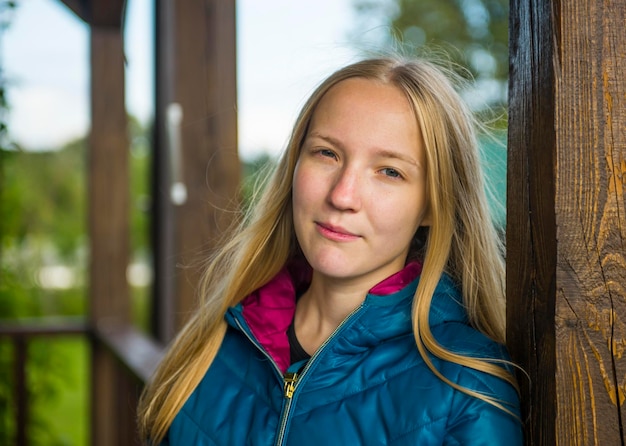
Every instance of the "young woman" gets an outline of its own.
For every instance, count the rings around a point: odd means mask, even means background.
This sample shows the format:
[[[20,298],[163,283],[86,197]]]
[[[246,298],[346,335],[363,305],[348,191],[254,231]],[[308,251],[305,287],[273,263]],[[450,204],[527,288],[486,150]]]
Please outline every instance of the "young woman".
[[[286,150],[260,198],[209,264],[201,289],[202,305],[173,343],[142,398],[139,414],[142,433],[153,445],[345,445],[522,444],[516,385],[505,348],[504,272],[501,247],[488,213],[479,163],[473,118],[447,77],[432,64],[418,60],[373,59],[355,63],[334,73],[317,88],[302,110]]]

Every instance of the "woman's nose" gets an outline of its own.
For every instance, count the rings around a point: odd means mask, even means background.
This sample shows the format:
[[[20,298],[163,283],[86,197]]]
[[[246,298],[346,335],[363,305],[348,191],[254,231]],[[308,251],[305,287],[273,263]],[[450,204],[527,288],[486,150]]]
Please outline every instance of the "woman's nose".
[[[328,198],[332,206],[341,210],[349,210],[356,211],[360,209],[361,205],[361,191],[359,173],[352,169],[345,168],[338,172],[334,182],[330,189]]]

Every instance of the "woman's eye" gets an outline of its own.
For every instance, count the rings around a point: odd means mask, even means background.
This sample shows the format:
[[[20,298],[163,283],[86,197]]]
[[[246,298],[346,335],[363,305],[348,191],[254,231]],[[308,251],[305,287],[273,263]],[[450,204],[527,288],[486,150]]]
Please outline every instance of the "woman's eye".
[[[385,175],[392,178],[402,178],[402,175],[396,169],[390,168],[384,168],[380,171]]]
[[[322,156],[332,158],[336,158],[336,157],[335,153],[331,150],[327,149],[321,149],[317,152]]]

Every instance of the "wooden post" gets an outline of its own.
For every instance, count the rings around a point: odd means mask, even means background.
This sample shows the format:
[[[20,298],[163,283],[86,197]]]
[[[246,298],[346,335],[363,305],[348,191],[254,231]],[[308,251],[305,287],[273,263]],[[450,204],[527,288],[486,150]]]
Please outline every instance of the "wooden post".
[[[177,2],[157,1],[157,87],[155,142],[157,163],[155,188],[156,214],[155,248],[156,256],[155,290],[157,294],[154,319],[158,339],[168,341],[187,318],[196,301],[198,280],[206,258],[216,238],[229,225],[231,217],[229,210],[236,204],[240,168],[237,154],[235,16],[235,0],[182,0]],[[172,184],[177,181],[186,188],[186,198],[177,202],[172,197]],[[180,169],[175,166],[177,156],[180,161]]]
[[[626,360],[623,356],[626,343],[626,202],[624,191],[626,180],[626,43],[626,2],[615,0],[592,2],[585,0],[552,1],[544,0],[513,0],[511,4],[510,37],[510,88],[507,249],[508,341],[512,355],[527,371],[531,382],[520,376],[528,445],[624,445],[624,402],[626,390]]]
[[[88,168],[89,189],[88,196],[90,247],[90,323],[95,332],[113,330],[128,323],[130,314],[129,291],[126,274],[129,257],[129,179],[127,122],[124,92],[124,65],[122,36],[120,28],[91,26],[91,129],[89,139]],[[92,345],[92,440],[90,444],[97,446],[119,444],[118,399],[126,397],[117,393],[118,384],[115,359],[97,339]]]

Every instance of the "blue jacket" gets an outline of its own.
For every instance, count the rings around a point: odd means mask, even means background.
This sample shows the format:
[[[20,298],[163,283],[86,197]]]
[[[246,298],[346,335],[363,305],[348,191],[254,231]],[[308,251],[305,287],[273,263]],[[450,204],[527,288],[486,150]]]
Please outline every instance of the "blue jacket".
[[[522,445],[522,427],[520,421],[513,416],[483,401],[456,390],[436,377],[426,365],[416,348],[411,325],[411,305],[419,278],[389,295],[376,294],[376,288],[368,294],[362,305],[349,316],[296,375],[302,364],[288,365],[288,347],[285,332],[293,314],[298,286],[284,270],[270,285],[230,310],[226,316],[229,327],[216,359],[174,420],[162,445],[298,445]],[[437,288],[432,303],[430,318],[432,332],[439,343],[456,352],[483,358],[508,359],[503,348],[469,326],[458,290],[448,277],[444,275]],[[452,381],[467,388],[495,397],[519,417],[518,395],[511,385],[495,377],[455,364],[432,358],[439,371]]]

